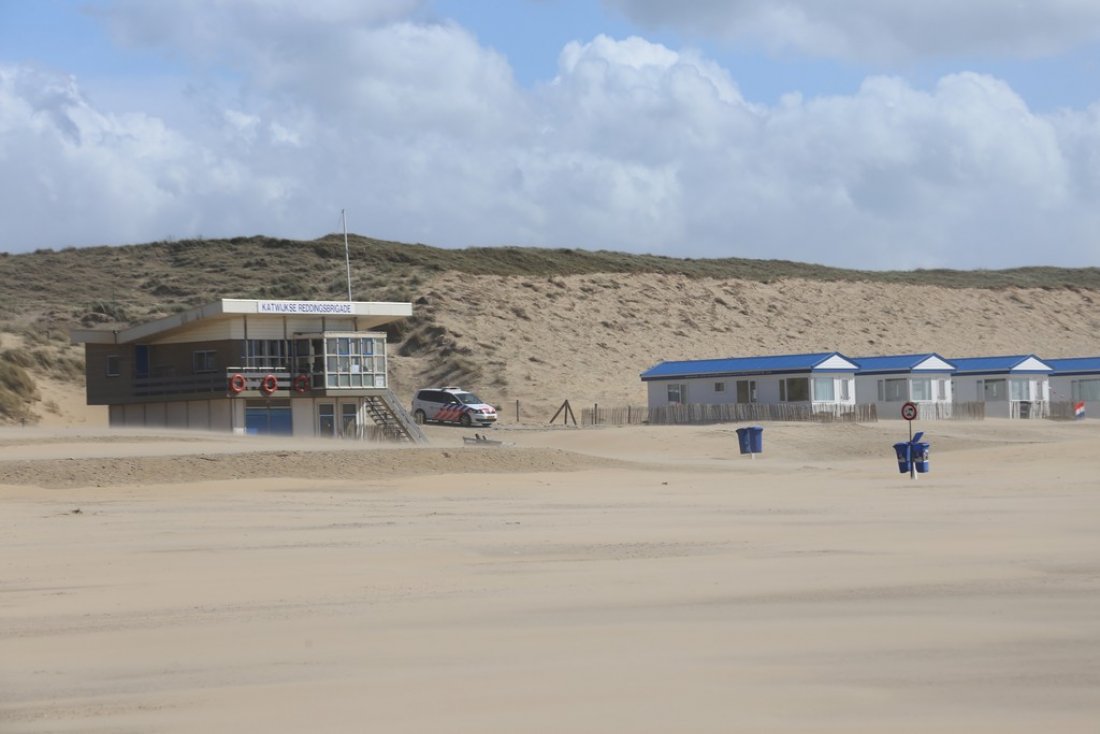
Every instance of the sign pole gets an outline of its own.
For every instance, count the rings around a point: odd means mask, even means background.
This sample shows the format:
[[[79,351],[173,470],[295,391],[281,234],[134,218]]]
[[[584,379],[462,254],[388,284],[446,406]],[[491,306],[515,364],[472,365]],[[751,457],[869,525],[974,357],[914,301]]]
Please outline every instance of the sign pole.
[[[901,408],[901,416],[908,422],[909,436],[909,441],[907,445],[907,452],[909,460],[911,480],[916,480],[915,462],[913,458],[913,440],[912,421],[916,419],[918,415],[918,405],[909,401],[903,404]]]

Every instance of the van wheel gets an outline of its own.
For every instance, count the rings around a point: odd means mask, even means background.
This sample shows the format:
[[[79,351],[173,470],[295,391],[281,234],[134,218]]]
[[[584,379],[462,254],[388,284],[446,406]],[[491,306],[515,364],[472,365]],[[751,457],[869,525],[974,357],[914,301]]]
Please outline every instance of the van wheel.
[[[471,418],[469,414],[463,414],[460,419],[460,424],[464,427],[469,428],[472,424]]]
[[[423,410],[417,410],[414,414],[414,419],[417,424],[422,425],[426,423],[426,416]]]

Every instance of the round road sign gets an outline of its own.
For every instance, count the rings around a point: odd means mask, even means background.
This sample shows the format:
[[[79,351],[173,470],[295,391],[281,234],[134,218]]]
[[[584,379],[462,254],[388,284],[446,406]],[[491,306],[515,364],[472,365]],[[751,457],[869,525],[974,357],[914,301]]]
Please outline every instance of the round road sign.
[[[908,421],[911,421],[916,419],[918,415],[918,406],[912,402],[905,402],[901,408],[901,414],[903,418]]]

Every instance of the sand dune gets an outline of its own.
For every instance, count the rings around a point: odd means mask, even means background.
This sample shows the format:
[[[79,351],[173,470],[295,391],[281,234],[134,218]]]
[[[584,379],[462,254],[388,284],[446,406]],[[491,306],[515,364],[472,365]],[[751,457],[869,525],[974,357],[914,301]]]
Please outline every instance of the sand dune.
[[[987,422],[925,424],[933,444],[933,473],[914,481],[895,471],[889,445],[904,434],[905,425],[765,425],[765,455],[753,460],[737,455],[732,426],[496,430],[505,447],[464,447],[462,430],[431,426],[432,448],[416,449],[257,440],[199,434],[11,429],[0,432],[0,732],[133,731],[669,732],[842,731],[1092,732],[1100,716],[1100,543],[1096,486],[1098,423]]]

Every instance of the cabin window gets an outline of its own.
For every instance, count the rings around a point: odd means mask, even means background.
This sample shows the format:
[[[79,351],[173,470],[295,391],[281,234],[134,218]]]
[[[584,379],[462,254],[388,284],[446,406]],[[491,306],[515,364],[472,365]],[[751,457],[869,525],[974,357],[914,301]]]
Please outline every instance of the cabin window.
[[[982,390],[983,400],[987,402],[994,402],[1007,400],[1007,391],[1006,380],[1001,379],[995,380],[985,380]]]
[[[913,378],[911,381],[911,399],[915,401],[932,401],[932,382],[931,378]]]
[[[833,377],[816,377],[814,380],[814,400],[820,402],[835,402],[835,385]]]
[[[669,404],[684,404],[686,400],[687,387],[686,384],[669,384],[667,387],[667,399]]]
[[[846,378],[842,378],[838,380],[839,388],[839,402],[851,402],[851,387],[853,380]]]
[[[107,377],[116,377],[120,376],[120,359],[118,355],[108,355],[106,358],[106,364],[105,373]]]
[[[1073,381],[1071,386],[1072,392],[1072,399],[1074,402],[1081,401],[1100,401],[1100,379],[1090,379],[1086,380],[1077,380]]]
[[[780,380],[779,384],[780,390],[780,402],[806,402],[810,400],[810,391],[809,378],[801,377],[803,378],[789,378]]]
[[[885,402],[903,402],[908,400],[908,381],[903,378],[897,378],[895,379],[887,379],[884,381],[885,393]]]
[[[1030,392],[1029,381],[1026,379],[1012,379],[1009,381],[1010,399],[1014,401],[1026,401],[1030,400]]]
[[[751,380],[741,380],[736,382],[736,402],[744,404],[757,403],[757,393],[756,382]]]
[[[196,373],[207,373],[216,371],[216,352],[211,350],[193,351],[193,371]]]
[[[719,393],[725,392],[725,382],[714,382],[714,392]]]

